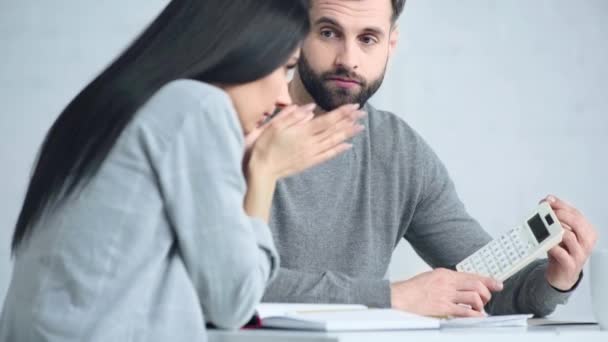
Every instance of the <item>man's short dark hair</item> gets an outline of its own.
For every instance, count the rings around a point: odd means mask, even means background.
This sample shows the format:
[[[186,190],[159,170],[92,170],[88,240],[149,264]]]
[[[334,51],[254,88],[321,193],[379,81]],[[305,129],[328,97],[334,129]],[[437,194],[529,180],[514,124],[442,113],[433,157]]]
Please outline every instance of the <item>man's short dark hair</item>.
[[[391,22],[394,24],[397,20],[403,11],[406,0],[391,0],[392,7],[393,11],[391,18]],[[308,4],[310,8],[312,5],[312,1],[310,0],[305,0]]]
[[[393,11],[392,17],[391,19],[393,24],[395,23],[403,11],[406,0],[391,0]]]

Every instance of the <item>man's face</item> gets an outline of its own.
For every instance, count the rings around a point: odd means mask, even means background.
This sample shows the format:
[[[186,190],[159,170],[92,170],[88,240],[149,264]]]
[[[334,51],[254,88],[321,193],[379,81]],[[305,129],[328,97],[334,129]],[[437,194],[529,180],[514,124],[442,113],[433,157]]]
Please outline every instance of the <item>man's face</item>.
[[[358,103],[362,105],[378,90],[383,80],[388,59],[396,45],[397,33],[391,22],[392,5],[390,0],[314,0],[310,12],[311,32],[303,43],[301,56],[298,66],[298,74],[305,88],[319,106],[328,112],[341,105],[349,103]]]

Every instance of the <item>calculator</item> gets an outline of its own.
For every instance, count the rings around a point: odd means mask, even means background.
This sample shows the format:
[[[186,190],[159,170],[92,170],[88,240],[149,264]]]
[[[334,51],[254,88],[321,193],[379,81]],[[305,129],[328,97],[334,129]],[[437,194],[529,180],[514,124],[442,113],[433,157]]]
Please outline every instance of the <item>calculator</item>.
[[[495,279],[503,282],[511,276],[561,242],[563,234],[563,228],[549,204],[543,201],[533,214],[521,225],[496,238],[465,259],[456,266],[457,271],[477,274]]]

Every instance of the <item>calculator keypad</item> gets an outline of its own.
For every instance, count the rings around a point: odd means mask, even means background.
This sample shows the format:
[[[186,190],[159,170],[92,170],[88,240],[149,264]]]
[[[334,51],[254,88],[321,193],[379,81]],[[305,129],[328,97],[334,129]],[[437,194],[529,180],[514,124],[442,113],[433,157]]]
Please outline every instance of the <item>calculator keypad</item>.
[[[507,272],[521,259],[529,254],[534,248],[533,244],[521,238],[521,228],[515,228],[502,235],[485,246],[468,258],[464,260],[460,266],[462,271],[470,273],[476,273],[485,276],[496,278]]]

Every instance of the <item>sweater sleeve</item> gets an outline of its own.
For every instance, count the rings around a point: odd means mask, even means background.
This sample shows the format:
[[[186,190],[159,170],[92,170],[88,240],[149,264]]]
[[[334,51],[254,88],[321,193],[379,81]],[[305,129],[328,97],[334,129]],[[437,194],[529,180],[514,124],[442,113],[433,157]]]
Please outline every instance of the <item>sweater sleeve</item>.
[[[454,269],[455,265],[491,241],[490,235],[467,212],[456,192],[455,186],[443,164],[429,146],[422,142],[421,146],[425,160],[423,164],[425,177],[422,195],[405,237],[421,257],[432,267],[441,267]],[[549,285],[544,276],[547,263],[546,259],[533,263],[506,281],[503,291],[494,294],[486,309],[489,313],[496,314],[521,313],[532,313],[538,316],[545,316],[553,312],[558,304],[565,303],[570,294],[557,291]]]

